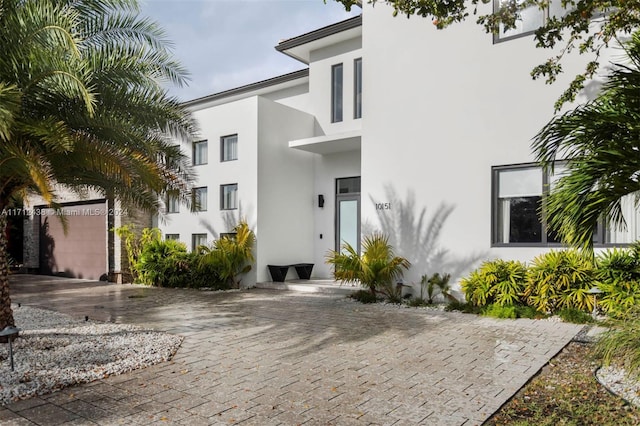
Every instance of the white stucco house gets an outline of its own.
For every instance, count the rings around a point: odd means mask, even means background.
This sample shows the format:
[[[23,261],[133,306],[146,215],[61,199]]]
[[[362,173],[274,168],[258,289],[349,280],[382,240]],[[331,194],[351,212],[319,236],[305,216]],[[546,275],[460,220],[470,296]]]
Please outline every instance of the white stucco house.
[[[388,235],[397,251],[414,264],[404,281],[417,282],[422,274],[447,271],[457,278],[483,259],[500,257],[525,260],[559,245],[547,232],[537,213],[538,204],[553,176],[544,176],[530,152],[530,140],[553,115],[553,104],[570,77],[580,70],[585,58],[569,58],[565,80],[550,86],[530,78],[530,70],[551,53],[534,48],[531,33],[549,13],[535,11],[525,14],[517,29],[493,37],[471,20],[440,32],[427,19],[394,17],[388,5],[364,5],[362,15],[278,43],[275,50],[307,65],[303,70],[186,102],[201,125],[201,138],[188,147],[199,175],[198,190],[206,194],[206,207],[195,213],[173,203],[167,207],[167,221],[159,225],[165,235],[194,246],[228,231],[236,219],[244,216],[257,233],[255,274],[244,281],[271,281],[267,265],[314,263],[312,278],[330,278],[331,272],[325,261],[326,253],[344,241],[357,245],[362,234],[378,228]],[[628,217],[628,232],[599,231],[597,245],[631,242],[638,237],[635,214]],[[292,267],[287,278],[297,278]]]
[[[243,281],[244,286],[272,279],[267,265],[314,264],[311,278],[329,278],[332,270],[324,263],[327,252],[345,241],[357,246],[362,235],[377,229],[388,235],[398,254],[408,257],[413,265],[404,281],[418,283],[422,274],[451,273],[455,280],[485,259],[498,257],[525,260],[559,245],[546,231],[544,221],[537,214],[538,203],[555,177],[543,175],[530,150],[530,140],[553,115],[553,104],[572,76],[581,70],[586,58],[572,57],[564,64],[566,73],[554,86],[531,80],[530,71],[551,53],[534,47],[532,32],[551,12],[534,10],[524,13],[517,29],[493,37],[471,20],[439,32],[427,19],[394,17],[389,6],[379,3],[374,7],[365,3],[361,15],[278,43],[275,50],[305,65],[302,70],[185,102],[201,125],[199,138],[183,148],[191,157],[199,178],[194,189],[197,212],[173,199],[165,199],[165,211],[158,225],[165,237],[181,240],[190,248],[210,241],[229,231],[240,218],[246,219],[257,235],[256,266]],[[637,217],[630,202],[627,232],[609,232],[604,225],[598,232],[596,246],[631,242],[639,237]],[[295,268],[289,268],[287,279],[297,278]]]

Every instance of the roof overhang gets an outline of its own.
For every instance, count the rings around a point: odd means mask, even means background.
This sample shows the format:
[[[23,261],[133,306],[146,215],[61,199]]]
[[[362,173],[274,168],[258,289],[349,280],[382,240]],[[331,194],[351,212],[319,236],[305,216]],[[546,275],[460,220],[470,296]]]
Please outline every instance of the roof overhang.
[[[309,64],[312,51],[348,40],[362,36],[362,15],[354,17],[296,37],[282,41],[276,46],[276,50],[304,63]]]
[[[290,141],[288,146],[291,148],[323,155],[351,151],[356,151],[361,149],[361,130],[356,130],[337,134],[320,136]]]

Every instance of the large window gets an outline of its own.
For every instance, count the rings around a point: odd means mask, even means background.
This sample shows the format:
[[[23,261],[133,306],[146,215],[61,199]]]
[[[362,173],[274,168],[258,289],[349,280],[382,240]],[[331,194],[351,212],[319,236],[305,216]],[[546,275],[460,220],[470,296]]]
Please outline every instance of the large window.
[[[225,136],[221,137],[221,161],[223,162],[237,160],[238,158],[238,138],[237,134],[233,135]]]
[[[563,8],[561,0],[550,0],[549,7],[541,10],[536,4],[528,7],[523,10],[519,11],[515,23],[516,27],[505,30],[502,25],[498,34],[494,35],[494,42],[504,41],[510,39],[532,34],[539,28],[544,25],[550,17],[563,17],[569,10]],[[516,4],[522,4],[524,0],[494,0],[494,12],[498,12],[501,6],[505,6],[511,4],[515,1]]]
[[[207,211],[207,187],[199,187],[193,189],[193,195],[194,211]]]
[[[175,195],[167,195],[166,200],[166,212],[169,213],[179,213],[179,198]]]
[[[194,251],[200,246],[206,246],[207,244],[207,235],[208,234],[205,233],[201,234],[192,234],[192,250]]]
[[[238,208],[238,184],[228,184],[226,185],[221,185],[220,198],[220,210],[230,210]]]
[[[545,174],[540,166],[532,165],[493,167],[493,186],[494,190],[493,207],[493,224],[492,241],[494,245],[543,245],[560,243],[559,239],[547,228],[545,219],[541,213],[541,201],[554,186],[559,179],[566,174],[566,169],[560,165],[555,166],[553,175]],[[625,230],[615,229],[602,220],[594,231],[594,244],[628,244],[640,238],[640,214],[635,205],[635,195],[630,195],[622,199],[622,211],[627,226]]]
[[[205,139],[204,141],[193,142],[193,151],[192,153],[193,165],[200,165],[207,164],[208,160],[208,143]]]
[[[343,119],[343,64],[332,65],[331,86],[331,122],[341,122]]]
[[[362,58],[354,59],[354,118],[358,119],[362,117]]]

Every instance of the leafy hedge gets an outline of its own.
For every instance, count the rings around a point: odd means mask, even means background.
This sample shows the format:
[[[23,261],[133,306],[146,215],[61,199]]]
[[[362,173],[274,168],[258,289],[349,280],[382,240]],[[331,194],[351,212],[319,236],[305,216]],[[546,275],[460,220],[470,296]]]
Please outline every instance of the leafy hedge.
[[[640,244],[628,249],[615,249],[604,251],[594,259],[590,256],[576,250],[551,251],[535,258],[528,266],[518,261],[496,260],[484,262],[481,266],[461,281],[461,288],[470,304],[479,308],[487,308],[492,306],[508,308],[500,310],[500,315],[512,316],[510,307],[529,306],[542,313],[556,314],[568,310],[590,312],[593,308],[594,297],[587,292],[596,285],[603,293],[598,298],[598,306],[610,315],[619,317],[640,304]],[[498,311],[497,308],[485,309],[487,313]]]
[[[235,236],[222,238],[214,242],[211,247],[201,247],[189,253],[184,243],[173,240],[163,240],[159,230],[147,228],[138,236],[130,226],[116,229],[119,235],[125,239],[131,272],[136,282],[144,284],[162,287],[203,288],[226,289],[239,286],[241,275],[251,270],[254,257],[252,252],[255,241],[255,236],[246,223],[242,221],[233,229]]]

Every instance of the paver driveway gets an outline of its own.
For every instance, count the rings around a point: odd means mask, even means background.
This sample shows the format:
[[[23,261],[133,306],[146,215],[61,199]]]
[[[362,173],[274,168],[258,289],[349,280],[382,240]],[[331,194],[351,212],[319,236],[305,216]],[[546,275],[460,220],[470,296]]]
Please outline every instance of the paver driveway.
[[[303,294],[265,290],[220,293],[185,290],[162,289],[17,275],[12,281],[13,302],[48,308],[75,316],[140,325],[186,336],[183,345],[171,362],[71,388],[49,395],[14,403],[0,410],[1,424],[173,424],[336,425],[390,424],[463,425],[481,424],[509,398],[580,330],[579,326],[542,320],[495,320],[466,314],[355,304],[340,296]]]

